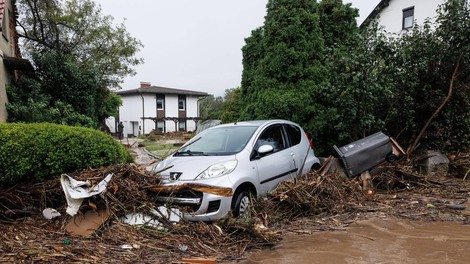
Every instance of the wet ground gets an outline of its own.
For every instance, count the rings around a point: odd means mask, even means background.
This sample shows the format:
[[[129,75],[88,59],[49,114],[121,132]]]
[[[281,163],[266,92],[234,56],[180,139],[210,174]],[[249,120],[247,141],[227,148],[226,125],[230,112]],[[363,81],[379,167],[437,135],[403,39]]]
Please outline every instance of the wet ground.
[[[370,263],[470,263],[470,225],[452,222],[423,222],[400,219],[379,218],[355,222],[343,231],[326,231],[318,232],[308,235],[287,235],[276,249],[258,251],[248,255],[245,261],[238,262],[247,264],[308,263],[320,263],[324,264],[335,263],[359,264]]]

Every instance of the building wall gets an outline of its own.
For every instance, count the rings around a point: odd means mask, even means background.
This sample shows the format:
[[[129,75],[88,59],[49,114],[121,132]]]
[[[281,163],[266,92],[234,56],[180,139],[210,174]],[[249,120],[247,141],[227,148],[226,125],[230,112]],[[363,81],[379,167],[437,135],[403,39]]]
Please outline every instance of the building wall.
[[[419,25],[423,25],[424,21],[429,17],[433,22],[433,18],[437,15],[436,11],[439,5],[443,4],[446,0],[391,0],[388,6],[381,11],[379,21],[379,25],[383,26],[386,31],[392,33],[400,33],[402,29],[403,10],[414,6],[414,18],[415,22]]]
[[[121,96],[123,104],[119,109],[119,120],[123,122],[124,128],[124,135],[134,134],[136,136],[140,135],[135,133],[136,131],[136,124],[138,124],[140,133],[149,133],[157,127],[154,121],[146,118],[143,124],[142,119],[142,112],[144,111],[144,117],[156,117],[156,95],[143,94],[144,100],[144,110],[142,108],[142,97],[138,94],[136,95],[129,95]],[[165,113],[165,117],[171,117],[178,118],[178,95],[165,95],[165,103],[164,107]],[[198,96],[186,96],[186,117],[198,117]],[[167,120],[165,123],[166,132],[173,132],[178,130],[178,124],[171,120]],[[194,131],[196,128],[196,123],[193,119],[186,122],[186,127],[187,131]]]
[[[199,112],[198,103],[199,97],[193,96],[187,96],[186,100],[187,102],[187,116],[190,117],[197,117],[199,116]],[[196,129],[196,121],[194,120],[188,120],[187,123],[187,131],[195,131]]]
[[[7,113],[5,104],[8,102],[6,92],[6,88],[10,82],[11,79],[10,75],[4,65],[3,60],[3,56],[15,56],[15,55],[12,43],[14,42],[14,38],[12,34],[11,27],[9,23],[13,18],[10,17],[13,12],[11,5],[11,0],[6,0],[4,6],[2,24],[2,32],[0,38],[0,122],[6,122],[7,118]]]

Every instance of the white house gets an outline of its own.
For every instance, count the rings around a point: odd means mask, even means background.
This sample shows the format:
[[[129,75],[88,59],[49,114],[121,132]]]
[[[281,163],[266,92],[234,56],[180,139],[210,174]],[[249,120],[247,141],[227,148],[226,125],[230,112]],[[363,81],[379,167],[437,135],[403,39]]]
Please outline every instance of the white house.
[[[124,126],[124,135],[132,135],[137,136],[143,133],[145,134],[149,133],[153,130],[159,130],[163,132],[186,131],[192,131],[196,130],[199,116],[199,110],[198,101],[209,94],[202,92],[171,88],[156,86],[152,86],[150,83],[142,82],[140,88],[115,92],[122,98],[123,105],[119,109],[119,116],[118,121],[122,122]]]
[[[372,20],[377,19],[379,26],[383,26],[384,30],[390,33],[398,33],[411,28],[416,24],[422,26],[426,19],[434,20],[437,14],[436,11],[441,4],[445,3],[445,0],[381,0],[361,25],[361,27],[367,26]]]

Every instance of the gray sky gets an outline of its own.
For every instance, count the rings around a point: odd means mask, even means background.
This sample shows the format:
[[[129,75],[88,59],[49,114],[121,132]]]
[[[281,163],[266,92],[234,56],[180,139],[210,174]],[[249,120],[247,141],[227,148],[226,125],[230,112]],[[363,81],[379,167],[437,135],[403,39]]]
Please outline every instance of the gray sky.
[[[250,36],[251,31],[263,25],[266,8],[267,0],[136,0],[95,0],[102,8],[102,14],[114,16],[116,23],[124,22],[129,33],[142,42],[144,46],[137,56],[144,59],[144,64],[136,67],[136,75],[124,79],[122,89],[131,89],[138,88],[141,82],[149,82],[153,85],[207,92],[219,96],[223,96],[226,89],[238,87],[240,83],[242,70],[242,56],[241,49],[245,44],[244,39]],[[346,2],[352,2],[354,7],[359,8],[361,16],[358,21],[362,21],[376,5],[380,0],[342,0]]]

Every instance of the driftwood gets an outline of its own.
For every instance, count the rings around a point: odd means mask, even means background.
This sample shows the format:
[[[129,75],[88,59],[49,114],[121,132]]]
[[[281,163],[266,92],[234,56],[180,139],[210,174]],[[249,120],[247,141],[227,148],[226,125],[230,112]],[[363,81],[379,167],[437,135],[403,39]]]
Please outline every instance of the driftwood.
[[[233,192],[231,188],[211,186],[209,185],[190,183],[185,183],[183,184],[171,186],[161,186],[161,185],[149,187],[149,190],[156,192],[171,193],[188,191],[189,190],[193,190],[223,196],[228,197],[233,196]]]

